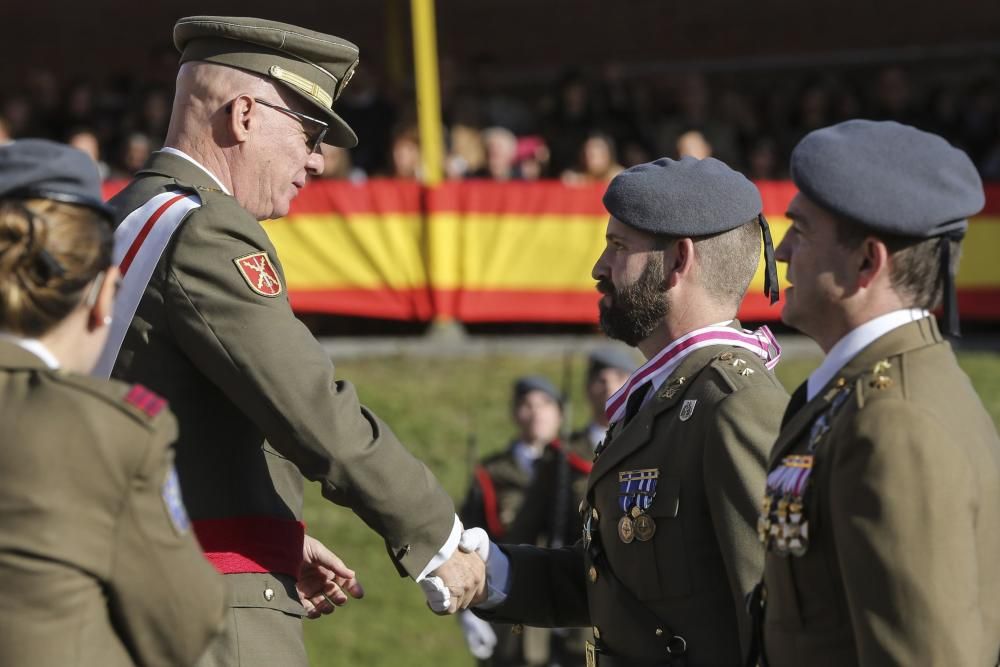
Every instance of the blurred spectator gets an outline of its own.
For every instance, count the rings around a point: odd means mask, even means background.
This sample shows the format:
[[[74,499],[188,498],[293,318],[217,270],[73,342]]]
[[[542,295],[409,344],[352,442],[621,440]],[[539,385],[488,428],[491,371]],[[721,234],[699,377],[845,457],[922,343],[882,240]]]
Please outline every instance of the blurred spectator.
[[[558,86],[557,98],[549,98],[543,101],[543,111],[544,115],[543,134],[551,152],[551,167],[554,173],[560,173],[573,167],[577,161],[580,148],[598,121],[586,79],[578,72],[567,72]]]
[[[100,145],[96,135],[92,130],[86,127],[80,127],[71,131],[67,137],[66,143],[88,155],[98,167],[98,171],[102,180],[108,179],[110,172],[110,168],[101,158]]]
[[[489,127],[482,132],[482,139],[485,150],[486,162],[484,168],[473,173],[473,177],[488,178],[499,181],[516,180],[521,179],[521,174],[517,164],[517,138],[510,130],[500,127]]]
[[[137,132],[128,136],[121,150],[119,164],[112,169],[112,177],[119,179],[129,179],[145,164],[154,149],[148,136]]]
[[[390,153],[393,140],[392,130],[398,119],[397,108],[381,93],[377,72],[361,68],[336,103],[337,112],[355,131],[359,138],[359,144],[351,150],[351,162],[368,174],[383,172],[388,167],[386,158]]]
[[[348,149],[323,143],[320,149],[324,159],[324,168],[319,178],[330,179],[348,180],[357,183],[367,181],[367,176],[362,169],[353,166],[350,153]]]
[[[550,158],[550,152],[542,137],[537,135],[531,135],[517,139],[517,149],[516,160],[523,180],[538,180],[547,176]]]
[[[7,122],[3,116],[0,116],[0,144],[8,143],[12,139]]]
[[[447,177],[454,180],[464,178],[483,169],[486,159],[481,133],[475,128],[462,124],[455,124],[449,134],[449,144],[451,148],[446,161],[445,169]]]
[[[421,155],[419,141],[419,135],[415,126],[404,126],[396,131],[393,137],[390,150],[390,158],[391,162],[387,177],[408,180],[419,180],[421,176]]]
[[[678,158],[693,157],[700,160],[712,156],[713,152],[711,144],[706,139],[702,133],[696,130],[690,130],[678,136],[676,147],[676,154]]]
[[[617,159],[614,140],[606,134],[596,132],[590,134],[581,147],[578,164],[578,169],[565,171],[562,176],[563,181],[571,184],[594,183],[604,183],[608,182],[624,169]]]
[[[749,157],[749,167],[747,175],[750,179],[756,181],[773,180],[778,179],[783,170],[783,162],[779,160],[777,143],[771,138],[764,136],[755,141],[751,149]]]
[[[2,110],[2,114],[5,120],[8,133],[11,138],[16,138],[30,136],[49,136],[33,130],[31,125],[33,113],[31,104],[26,96],[17,94],[5,100]]]

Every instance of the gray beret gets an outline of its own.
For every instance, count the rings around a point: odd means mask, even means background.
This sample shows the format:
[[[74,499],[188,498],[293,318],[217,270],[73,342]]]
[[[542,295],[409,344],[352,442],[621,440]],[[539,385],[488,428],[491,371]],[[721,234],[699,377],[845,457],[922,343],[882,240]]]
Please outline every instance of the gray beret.
[[[99,174],[96,165],[86,154],[70,146],[42,139],[23,139],[0,145],[0,199],[26,199],[37,198],[84,206],[93,210],[109,221],[113,219],[112,211],[103,201]]]
[[[985,202],[982,180],[969,157],[939,136],[891,121],[851,120],[809,133],[794,149],[791,156],[791,176],[798,189],[811,200],[833,213],[877,231],[900,236],[925,238],[967,229],[967,219],[982,210]]]
[[[539,391],[544,393],[558,403],[562,403],[563,398],[561,394],[550,381],[541,376],[527,376],[519,378],[515,383],[513,395],[513,399],[515,403],[519,401],[528,393],[534,391]]]
[[[762,210],[761,195],[752,182],[720,161],[713,158],[698,159],[686,157],[678,161],[666,158],[635,166],[622,172],[611,181],[603,198],[604,206],[612,216],[628,226],[650,233],[674,236],[699,237],[728,231],[754,220]]]
[[[592,351],[588,357],[588,363],[587,376],[590,377],[601,370],[608,368],[612,368],[620,370],[626,373],[632,373],[638,366],[633,357],[626,350],[616,347],[603,347]]]

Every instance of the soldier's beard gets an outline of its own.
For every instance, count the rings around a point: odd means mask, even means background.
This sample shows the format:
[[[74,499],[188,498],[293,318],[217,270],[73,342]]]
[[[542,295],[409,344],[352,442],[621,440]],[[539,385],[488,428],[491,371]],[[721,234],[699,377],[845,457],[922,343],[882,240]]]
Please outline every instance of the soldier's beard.
[[[611,338],[619,340],[633,347],[650,336],[662,323],[669,310],[667,301],[664,297],[664,274],[662,258],[654,257],[649,261],[637,280],[629,286],[618,289],[608,280],[599,280],[597,289],[608,296],[609,304],[603,299],[599,304],[601,329]]]

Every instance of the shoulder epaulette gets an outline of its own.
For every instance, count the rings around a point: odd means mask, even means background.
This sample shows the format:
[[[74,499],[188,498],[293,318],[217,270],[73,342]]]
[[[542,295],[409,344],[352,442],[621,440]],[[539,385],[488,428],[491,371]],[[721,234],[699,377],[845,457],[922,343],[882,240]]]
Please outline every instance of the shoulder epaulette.
[[[137,408],[152,419],[162,412],[167,407],[167,401],[155,393],[140,384],[133,384],[124,398],[125,402]]]

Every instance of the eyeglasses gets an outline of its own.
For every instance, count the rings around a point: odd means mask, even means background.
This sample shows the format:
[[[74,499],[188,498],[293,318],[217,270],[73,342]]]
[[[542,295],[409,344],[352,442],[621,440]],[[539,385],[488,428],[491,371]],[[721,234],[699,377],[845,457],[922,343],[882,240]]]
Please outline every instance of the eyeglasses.
[[[258,98],[253,98],[254,101],[265,106],[293,116],[303,122],[303,129],[308,137],[307,144],[310,148],[310,153],[318,151],[324,140],[326,134],[329,129],[329,125],[323,121],[285,107],[279,106]],[[312,133],[309,132],[305,122],[311,123],[319,127]]]

